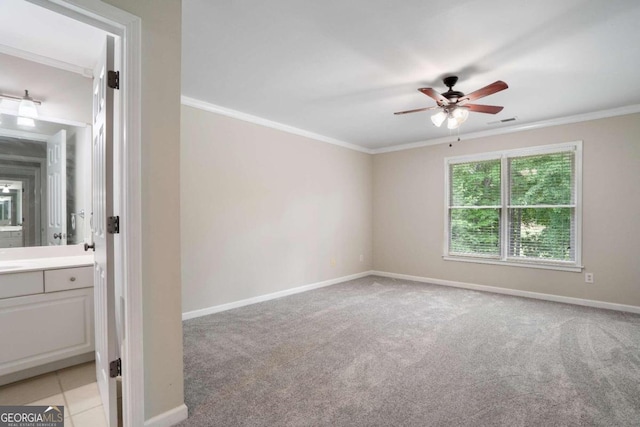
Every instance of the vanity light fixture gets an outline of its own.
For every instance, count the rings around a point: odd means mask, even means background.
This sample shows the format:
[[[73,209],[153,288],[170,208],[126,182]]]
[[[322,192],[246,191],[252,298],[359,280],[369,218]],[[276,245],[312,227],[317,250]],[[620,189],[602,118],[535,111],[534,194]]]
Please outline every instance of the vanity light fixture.
[[[38,118],[38,113],[35,102],[29,95],[28,90],[25,90],[25,95],[21,100],[19,104],[18,111],[18,116],[23,117],[34,119]]]
[[[4,94],[0,94],[0,99],[7,99],[19,102],[18,109],[18,117],[17,124],[23,126],[35,127],[35,123],[34,119],[38,119],[38,111],[36,106],[42,104],[42,102],[34,99],[30,96],[28,90],[25,90],[25,93],[23,97],[18,97]]]

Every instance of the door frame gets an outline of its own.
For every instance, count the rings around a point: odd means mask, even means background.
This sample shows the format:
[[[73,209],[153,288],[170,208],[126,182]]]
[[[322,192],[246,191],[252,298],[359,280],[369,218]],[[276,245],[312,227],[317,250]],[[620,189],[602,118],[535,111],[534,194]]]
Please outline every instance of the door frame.
[[[120,64],[120,109],[114,117],[114,203],[120,208],[116,212],[120,217],[120,244],[116,244],[114,272],[116,281],[122,283],[124,302],[123,338],[121,355],[123,378],[122,386],[123,416],[124,426],[143,426],[145,421],[144,404],[144,381],[142,289],[141,190],[141,18],[98,0],[26,0],[32,3],[106,31],[120,38],[120,49],[116,49]]]

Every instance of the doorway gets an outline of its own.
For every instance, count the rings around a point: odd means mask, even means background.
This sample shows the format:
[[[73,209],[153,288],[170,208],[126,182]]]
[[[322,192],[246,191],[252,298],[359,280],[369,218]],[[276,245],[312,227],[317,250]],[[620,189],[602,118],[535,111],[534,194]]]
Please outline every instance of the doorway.
[[[112,265],[115,282],[121,286],[121,298],[113,304],[113,311],[116,306],[123,308],[120,316],[124,338],[120,349],[121,369],[125,373],[123,383],[123,425],[142,425],[144,421],[144,409],[141,404],[134,407],[133,403],[144,400],[142,354],[142,325],[139,234],[140,224],[140,179],[138,167],[140,159],[140,110],[139,93],[140,89],[139,70],[140,57],[139,53],[140,19],[108,5],[88,0],[61,1],[34,0],[28,2],[34,5],[41,6],[48,11],[82,23],[107,33],[116,40],[114,55],[115,67],[119,68],[121,85],[114,102],[117,109],[113,119],[114,138],[113,153],[114,157],[113,174],[114,216],[119,216],[121,224],[126,224],[114,239],[114,257]],[[62,69],[66,68],[81,73],[87,71],[65,61],[55,60],[49,64]],[[32,16],[28,28],[34,28]]]

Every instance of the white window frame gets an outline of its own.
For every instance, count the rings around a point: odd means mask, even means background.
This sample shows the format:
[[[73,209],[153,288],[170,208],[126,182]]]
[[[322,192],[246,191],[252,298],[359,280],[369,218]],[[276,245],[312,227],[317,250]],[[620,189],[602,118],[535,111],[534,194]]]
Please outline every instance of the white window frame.
[[[582,141],[573,141],[564,143],[547,145],[462,156],[448,157],[444,159],[444,232],[443,259],[449,261],[455,261],[534,268],[579,272],[583,269],[581,257],[582,247]],[[557,153],[568,151],[575,151],[575,177],[574,181],[575,207],[575,261],[560,261],[512,258],[508,256],[509,210],[509,189],[508,162],[510,158],[515,157]],[[492,160],[501,159],[501,212],[500,237],[501,253],[499,257],[490,257],[481,254],[473,255],[450,254],[449,249],[450,235],[450,166],[456,164]]]

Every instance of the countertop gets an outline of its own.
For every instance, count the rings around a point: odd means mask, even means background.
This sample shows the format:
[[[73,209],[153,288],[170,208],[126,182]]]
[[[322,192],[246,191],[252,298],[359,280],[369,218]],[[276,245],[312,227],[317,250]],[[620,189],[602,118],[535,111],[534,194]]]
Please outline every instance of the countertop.
[[[55,257],[4,261],[0,261],[0,274],[5,274],[44,270],[88,266],[93,265],[94,261],[93,255],[81,255],[79,256]]]

